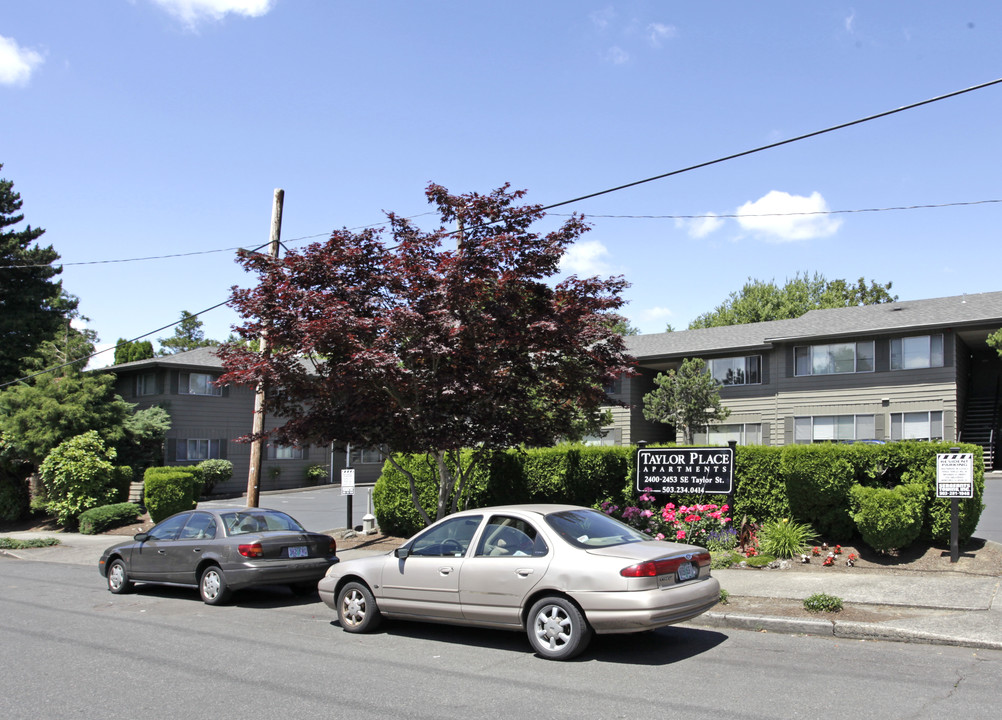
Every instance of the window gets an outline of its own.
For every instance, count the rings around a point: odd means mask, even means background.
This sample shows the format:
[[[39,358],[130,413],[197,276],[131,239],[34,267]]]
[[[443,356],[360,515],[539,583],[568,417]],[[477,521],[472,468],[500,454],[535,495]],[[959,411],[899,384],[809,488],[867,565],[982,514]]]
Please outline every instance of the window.
[[[267,444],[267,459],[272,460],[297,460],[304,459],[305,455],[302,447],[282,445]]]
[[[179,539],[183,540],[188,539],[207,540],[215,538],[216,530],[216,525],[214,517],[206,513],[193,513],[179,535]]]
[[[158,394],[156,373],[144,373],[136,376],[136,380],[135,395],[140,396],[153,395]]]
[[[707,429],[707,444],[713,446],[720,446],[727,445],[731,440],[740,445],[762,445],[762,425],[759,423],[733,424],[710,425]]]
[[[225,441],[205,439],[177,439],[176,461],[199,461],[207,459],[217,459],[223,457],[222,452]]]
[[[943,334],[900,338],[895,338],[890,341],[891,359],[891,370],[899,370],[938,367],[944,367],[944,347]]]
[[[714,358],[707,361],[709,372],[714,379],[726,386],[734,385],[757,384],[761,383],[761,376],[760,371],[761,359],[759,355],[742,357],[726,358]]]
[[[529,556],[542,557],[548,553],[548,548],[542,536],[538,534],[534,527],[522,519],[499,515],[491,517],[477,546],[476,555],[483,557],[498,557],[511,556],[524,557]]]
[[[221,396],[223,389],[219,386],[212,383],[214,379],[212,375],[203,373],[191,373],[187,375],[188,380],[187,385],[187,394],[195,395],[214,396]],[[182,386],[184,386],[183,380],[184,376],[182,374]]]
[[[895,413],[890,414],[891,424],[891,440],[930,440],[943,438],[943,411]]]
[[[161,541],[174,541],[182,527],[189,518],[189,514],[183,514],[174,516],[157,525],[149,531],[148,536],[150,540]]]
[[[794,442],[798,444],[809,444],[815,442],[852,442],[858,440],[874,439],[875,433],[875,420],[873,415],[839,415],[835,416],[818,416],[798,417],[794,418]]]
[[[465,555],[474,535],[482,520],[482,516],[478,515],[448,519],[434,526],[411,542],[409,554],[415,556],[460,557]]]
[[[870,372],[874,371],[874,341],[866,341],[795,347],[795,375],[800,376]]]
[[[385,457],[379,449],[363,448],[365,449],[352,449],[352,464],[382,464]]]

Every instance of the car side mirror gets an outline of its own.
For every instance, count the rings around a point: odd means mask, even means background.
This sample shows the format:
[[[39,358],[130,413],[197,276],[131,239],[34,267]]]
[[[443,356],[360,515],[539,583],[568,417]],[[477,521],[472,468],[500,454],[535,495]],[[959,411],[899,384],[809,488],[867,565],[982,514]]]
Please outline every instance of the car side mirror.
[[[394,555],[396,558],[403,559],[407,558],[409,554],[409,548],[405,547],[399,547],[394,550]]]
[[[141,532],[134,535],[134,540],[138,542],[146,542],[149,538],[149,534],[146,532]]]

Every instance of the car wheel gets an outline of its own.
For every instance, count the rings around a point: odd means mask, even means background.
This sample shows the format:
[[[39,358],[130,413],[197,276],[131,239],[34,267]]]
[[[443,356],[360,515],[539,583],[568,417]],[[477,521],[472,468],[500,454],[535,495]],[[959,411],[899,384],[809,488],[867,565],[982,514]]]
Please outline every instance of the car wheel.
[[[230,592],[227,587],[224,574],[218,566],[214,565],[210,565],[203,570],[199,584],[199,589],[202,600],[207,604],[212,605],[218,605],[223,603],[229,598]]]
[[[338,619],[343,629],[348,632],[361,633],[375,629],[380,623],[381,617],[374,598],[368,587],[361,583],[355,582],[350,582],[341,589],[338,598]]]
[[[541,599],[533,605],[528,615],[527,632],[530,643],[536,652],[546,659],[565,660],[574,657],[585,649],[591,638],[591,631],[582,613],[573,603],[566,599],[554,596]]]
[[[114,559],[108,567],[107,574],[108,589],[115,594],[122,594],[130,592],[134,586],[129,577],[124,561],[120,559]]]

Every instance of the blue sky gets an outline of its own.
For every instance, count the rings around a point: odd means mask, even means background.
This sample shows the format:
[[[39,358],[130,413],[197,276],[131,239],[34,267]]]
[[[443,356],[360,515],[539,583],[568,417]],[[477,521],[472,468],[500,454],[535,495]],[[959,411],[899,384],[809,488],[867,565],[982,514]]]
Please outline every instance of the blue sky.
[[[251,284],[227,249],[267,243],[274,188],[286,190],[282,238],[292,248],[335,230],[378,223],[387,209],[409,216],[429,211],[422,191],[432,181],[458,192],[487,192],[507,182],[528,190],[528,201],[548,205],[843,123],[1002,77],[1002,4],[987,2],[519,2],[343,2],[312,0],[35,0],[0,5],[0,172],[22,195],[25,217],[62,256],[64,288],[76,295],[103,345],[149,332],[227,299],[230,286]],[[1002,201],[1002,84],[875,121],[557,209],[584,213],[594,225],[565,259],[566,272],[625,276],[630,283],[625,313],[644,333],[683,328],[752,278],[782,282],[802,272],[889,282],[901,300],[1000,290],[998,228]],[[225,307],[202,316],[207,336],[224,340],[237,317]],[[979,203],[909,210],[798,215],[787,213]],[[89,263],[220,250],[170,259]]]

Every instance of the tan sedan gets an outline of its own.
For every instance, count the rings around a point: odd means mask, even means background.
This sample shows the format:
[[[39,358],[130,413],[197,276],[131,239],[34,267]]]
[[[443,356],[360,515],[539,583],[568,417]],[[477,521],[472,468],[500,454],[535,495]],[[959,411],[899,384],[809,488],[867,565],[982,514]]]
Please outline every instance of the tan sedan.
[[[322,601],[336,610],[343,630],[360,633],[375,628],[383,617],[527,631],[530,644],[541,657],[567,660],[584,650],[593,634],[638,632],[682,622],[709,610],[719,600],[719,584],[710,574],[710,554],[698,546],[657,541],[596,510],[568,505],[512,505],[469,510],[453,514],[426,528],[391,553],[345,561],[331,567],[318,586]]]

